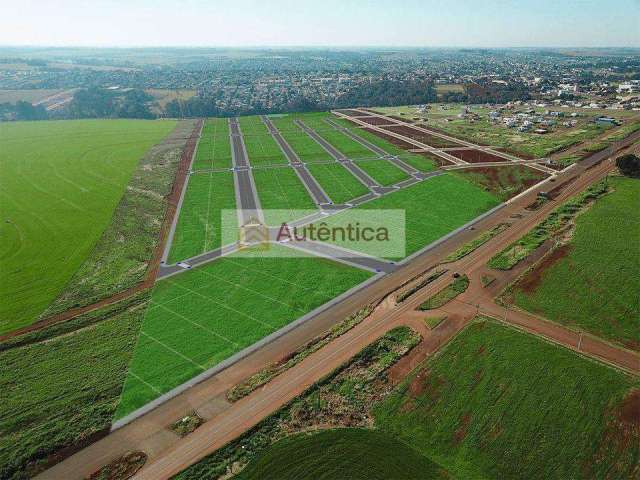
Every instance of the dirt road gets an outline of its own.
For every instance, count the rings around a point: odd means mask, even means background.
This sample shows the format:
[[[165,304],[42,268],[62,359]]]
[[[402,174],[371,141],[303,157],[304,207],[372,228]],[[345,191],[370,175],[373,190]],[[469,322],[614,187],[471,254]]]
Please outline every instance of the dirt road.
[[[185,392],[43,473],[39,478],[70,479],[84,477],[129,450],[144,450],[149,456],[148,463],[135,478],[155,479],[168,478],[237,436],[302,392],[306,388],[394,326],[402,324],[417,325],[415,307],[449,283],[451,279],[449,274],[442,276],[398,306],[385,302],[367,319],[350,331],[275,379],[266,386],[232,405],[225,401],[226,390],[248,376],[282,357],[366,304],[377,302],[387,294],[436,265],[452,251],[476,236],[478,232],[504,222],[512,223],[511,227],[459,261],[448,265],[449,270],[468,274],[473,281],[468,291],[443,308],[449,318],[434,331],[421,330],[424,340],[417,352],[402,362],[408,370],[449,340],[473,318],[477,311],[504,317],[504,309],[497,310],[492,300],[495,290],[518,274],[518,269],[502,276],[488,289],[481,289],[477,280],[488,259],[528,231],[560,203],[605,176],[612,168],[611,162],[596,163],[606,157],[606,152],[558,176],[557,186],[571,179],[557,197],[533,213],[523,209],[535,199],[536,193],[549,187],[543,184],[479,222],[475,231],[463,231],[434,248],[418,256],[398,270],[322,313],[315,318],[217,375]],[[519,327],[628,370],[640,372],[640,358],[634,353],[592,338],[575,343],[575,337],[563,327],[551,323],[552,329],[542,320],[508,313],[505,320]],[[194,409],[208,421],[191,435],[181,439],[167,429],[169,425]]]

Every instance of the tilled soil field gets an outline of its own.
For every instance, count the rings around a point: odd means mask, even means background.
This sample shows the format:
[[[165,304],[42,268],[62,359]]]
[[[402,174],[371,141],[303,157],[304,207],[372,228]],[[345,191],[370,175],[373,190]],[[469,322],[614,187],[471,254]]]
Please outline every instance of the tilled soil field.
[[[461,149],[459,150],[449,150],[447,153],[467,162],[472,163],[497,162],[503,162],[508,160],[498,156],[481,150],[473,149]]]
[[[460,144],[417,130],[406,125],[398,125],[396,126],[384,127],[385,130],[409,137],[421,142],[437,148],[444,148],[461,146]]]

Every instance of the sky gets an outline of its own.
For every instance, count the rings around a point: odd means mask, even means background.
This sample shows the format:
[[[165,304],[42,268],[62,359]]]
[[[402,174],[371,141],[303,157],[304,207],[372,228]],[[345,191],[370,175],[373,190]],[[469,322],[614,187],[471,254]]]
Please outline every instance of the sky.
[[[81,46],[379,46],[466,47],[592,47],[615,46],[640,47],[640,0],[294,0],[0,0],[0,45]]]

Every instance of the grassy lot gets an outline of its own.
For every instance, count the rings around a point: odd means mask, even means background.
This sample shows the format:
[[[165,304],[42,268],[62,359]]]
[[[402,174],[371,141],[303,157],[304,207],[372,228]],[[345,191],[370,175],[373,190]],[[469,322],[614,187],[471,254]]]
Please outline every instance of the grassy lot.
[[[466,275],[463,275],[455,279],[447,286],[421,304],[417,309],[424,311],[440,308],[464,292],[465,292],[469,285],[470,281]]]
[[[327,118],[330,118],[328,114],[322,117],[317,116],[315,117],[302,119],[306,126],[314,130],[331,145],[347,157],[351,159],[366,158],[376,158],[378,155],[340,131],[332,127],[323,120]]]
[[[472,168],[467,170],[457,171],[455,173],[477,184],[487,191],[491,192],[502,200],[506,200],[516,195],[546,178],[547,174],[538,170],[522,165],[517,165],[509,166],[478,168]]]
[[[204,169],[211,169],[230,168],[232,165],[232,157],[229,133],[228,120],[224,118],[213,118],[206,120],[198,146],[195,159],[193,165],[193,170]]]
[[[537,248],[568,225],[582,209],[588,206],[595,200],[606,194],[610,190],[605,182],[601,181],[568,200],[549,214],[545,219],[517,241],[510,245],[490,259],[487,265],[492,268],[500,270],[509,270],[526,258]]]
[[[283,437],[320,428],[365,427],[370,425],[369,407],[385,397],[392,390],[386,371],[420,341],[420,336],[408,327],[396,327],[365,348],[344,364],[309,388],[304,393],[258,424],[240,437],[178,474],[175,480],[199,480],[205,478],[221,478],[233,466],[236,471],[263,454],[269,459],[272,451],[270,447]],[[367,478],[379,478],[372,470],[374,460],[368,459],[368,449],[359,451],[367,468],[365,476],[336,475],[337,471],[330,477],[336,479]],[[311,458],[302,459],[301,452],[296,452],[297,462],[306,461],[313,471],[305,472],[319,477],[333,466],[323,462],[320,466]],[[412,451],[403,451],[399,460],[412,463],[404,463],[403,467],[413,469],[419,464],[428,473],[435,472],[435,467],[412,456],[408,458],[404,456]],[[346,462],[351,464],[350,472],[356,473],[357,466],[349,454],[354,451],[345,446],[343,459],[338,451],[334,451],[332,459],[347,468]],[[345,434],[342,441],[337,433],[334,440],[341,443],[356,438],[349,431],[342,430]],[[402,448],[397,444],[390,444],[394,440],[379,438],[384,445],[392,446],[395,453]],[[254,468],[262,469],[259,459],[257,465],[249,464],[247,474],[256,475]],[[290,475],[282,470],[279,475]],[[367,435],[365,441],[374,439]],[[375,448],[369,441],[368,448]],[[388,473],[394,471],[389,467]]]
[[[158,282],[153,292],[152,303],[147,312],[116,417],[121,417],[266,336],[370,277],[371,273],[317,257],[279,258],[268,256],[254,256],[242,252],[229,257],[225,257],[190,271]]]
[[[349,171],[342,165],[336,162],[329,164],[309,164],[308,169],[334,203],[338,204],[343,203],[360,196],[367,194],[369,190]]]
[[[289,162],[277,143],[270,133],[266,126],[258,116],[251,116],[249,117],[240,117],[239,121],[250,164],[255,165],[284,164]]]
[[[537,338],[491,322],[479,322],[473,324],[453,340],[442,352],[419,367],[396,392],[374,410],[377,428],[394,435],[448,470],[453,478],[496,479],[636,478],[640,459],[640,431],[633,403],[640,393],[638,380]]]
[[[385,159],[379,159],[377,160],[369,160],[355,161],[354,163],[380,184],[384,186],[389,186],[409,178],[409,175],[391,162]]]
[[[382,432],[362,429],[339,429],[298,434],[279,441],[253,462],[238,476],[238,480],[317,480],[358,479],[387,480],[443,479],[448,478],[440,467],[405,444]]]
[[[304,185],[298,177],[293,168],[286,167],[284,168],[277,168],[253,170],[253,174],[258,194],[262,208],[265,210],[315,210],[316,207],[311,198]],[[266,211],[265,218],[268,224],[275,222],[278,216],[278,222],[285,220],[280,218],[280,215],[272,216]],[[287,214],[287,219],[291,219]]]
[[[459,227],[493,207],[499,203],[497,198],[474,185],[456,176],[449,174],[443,174],[390,194],[362,205],[358,209],[374,210],[379,209],[404,209],[406,218],[406,255],[411,254]]]
[[[0,282],[0,334],[30,324],[56,297],[87,257],[109,223],[137,164],[146,151],[170,132],[177,124],[171,121],[105,120],[77,121],[8,122],[0,125],[2,144],[0,151],[0,236],[3,240],[0,249],[0,269],[3,273]]]
[[[90,304],[126,289],[134,286],[143,280],[159,240],[159,231],[165,216],[167,204],[166,197],[171,191],[184,146],[195,125],[195,121],[189,120],[180,122],[176,128],[160,143],[148,150],[134,172],[132,178],[113,215],[111,222],[85,261],[75,273],[62,292],[41,316],[48,316],[77,306]]]
[[[615,178],[609,182],[615,191],[600,199],[588,210],[576,218],[576,230],[568,246],[555,256],[555,262],[545,262],[521,282],[515,291],[515,302],[521,307],[567,325],[583,328],[597,335],[640,349],[640,296],[640,256],[638,252],[640,237],[638,206],[640,202],[640,180],[627,178]]]
[[[270,117],[273,123],[278,129],[285,140],[303,162],[326,161],[334,160],[321,146],[294,123],[296,117],[291,115],[276,117]]]
[[[94,434],[108,428],[116,408],[144,312],[144,302],[120,313],[109,313],[114,308],[101,309],[108,314],[107,319],[44,342],[13,348],[0,352],[0,478],[14,480],[31,478],[47,465],[46,460],[48,456],[62,449],[79,445]]]
[[[186,259],[221,246],[221,210],[236,208],[233,172],[211,172],[209,173],[197,173],[190,175],[186,193],[179,216],[175,233],[168,260],[170,264]]]

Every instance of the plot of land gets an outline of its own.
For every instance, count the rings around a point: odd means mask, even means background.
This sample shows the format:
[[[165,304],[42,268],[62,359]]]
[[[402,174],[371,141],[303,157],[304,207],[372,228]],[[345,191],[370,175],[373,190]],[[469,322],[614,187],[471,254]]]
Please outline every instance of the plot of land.
[[[221,210],[236,208],[233,172],[210,172],[208,173],[195,173],[190,176],[185,196],[179,216],[168,260],[171,264],[217,248],[221,246]]]
[[[153,293],[152,304],[146,315],[122,396],[117,416],[122,416],[266,336],[370,277],[371,273],[319,258],[280,258],[249,256],[244,252],[230,257],[226,257],[177,276],[158,282]]]
[[[193,166],[193,170],[204,169],[213,169],[230,168],[232,165],[232,157],[228,123],[227,119],[219,118],[213,118],[206,121],[202,132]]]
[[[307,210],[317,209],[303,184],[293,169],[289,167],[277,168],[253,170],[253,174],[255,181],[257,190],[261,205],[264,210]],[[286,220],[291,220],[292,216],[284,219],[278,219],[271,217],[268,211],[264,215],[269,224]]]
[[[389,186],[409,178],[408,174],[387,160],[385,159],[379,159],[375,160],[365,160],[353,162],[371,177],[383,186]]]
[[[282,164],[286,164],[288,161],[279,146],[270,133],[265,125],[259,117],[254,116],[250,117],[240,117],[239,121],[246,149],[250,164],[254,166],[261,165]]]
[[[509,160],[504,158],[481,150],[473,149],[461,149],[459,150],[448,150],[447,153],[458,158],[470,163],[498,162],[504,162]]]
[[[137,163],[146,151],[170,132],[176,125],[172,121],[102,120],[78,121],[8,122],[0,125],[2,144],[0,151],[0,239],[0,269],[3,273],[0,282],[0,334],[32,323],[58,294],[85,259],[108,224]]]
[[[632,478],[636,476],[640,454],[640,419],[637,413],[637,403],[640,393],[638,381],[613,369],[583,358],[568,350],[512,329],[489,322],[474,323],[446,346],[443,352],[417,369],[392,396],[375,409],[376,426],[383,431],[393,434],[448,470],[454,478],[547,479],[590,478]]]
[[[420,131],[405,125],[399,125],[397,126],[382,127],[386,130],[406,136],[433,147],[441,148],[461,146],[460,144],[431,134]]]
[[[640,179],[616,178],[610,182],[615,191],[599,199],[587,211],[576,218],[576,229],[573,237],[568,245],[559,249],[544,261],[520,283],[515,293],[515,301],[521,307],[567,325],[576,326],[635,349],[640,349],[640,296],[640,256],[634,246],[640,245],[640,218],[638,208],[640,204]]]
[[[545,179],[548,175],[538,170],[522,165],[507,165],[496,167],[484,167],[472,168],[465,170],[455,171],[454,175],[460,176],[480,186],[498,197],[502,200],[506,200],[512,197]]]
[[[325,140],[340,152],[350,159],[367,158],[374,158],[379,156],[358,142],[324,122],[325,117],[317,117],[312,120],[304,119],[305,125],[314,130]]]
[[[411,254],[459,227],[500,203],[496,197],[469,182],[450,174],[444,174],[427,180],[362,205],[358,209],[404,209],[406,218],[406,255]]]
[[[270,119],[279,130],[285,140],[296,153],[301,161],[305,162],[324,161],[332,161],[333,157],[316,142],[294,123],[295,117],[291,116],[284,116]]]
[[[308,169],[334,203],[343,203],[368,193],[368,189],[342,165],[338,163],[329,163],[325,164],[312,164],[308,165]]]

